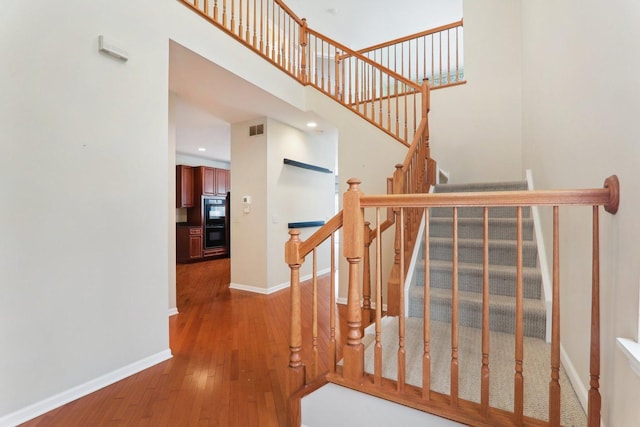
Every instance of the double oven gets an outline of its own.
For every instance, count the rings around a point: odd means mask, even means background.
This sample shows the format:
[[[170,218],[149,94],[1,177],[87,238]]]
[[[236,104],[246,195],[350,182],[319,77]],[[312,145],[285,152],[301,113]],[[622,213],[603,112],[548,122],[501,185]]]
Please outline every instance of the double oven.
[[[227,247],[228,231],[227,213],[228,203],[227,198],[223,197],[203,197],[204,223],[204,239],[203,243],[205,249],[210,249],[223,247]]]

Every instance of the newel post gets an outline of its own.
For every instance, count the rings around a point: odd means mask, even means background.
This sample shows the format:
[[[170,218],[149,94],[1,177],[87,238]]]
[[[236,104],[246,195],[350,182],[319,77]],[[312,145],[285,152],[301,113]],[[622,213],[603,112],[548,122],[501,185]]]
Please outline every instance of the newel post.
[[[301,49],[300,73],[299,78],[305,85],[308,81],[307,70],[307,49],[306,49],[308,42],[307,23],[306,18],[302,18],[302,24],[300,27],[299,41]]]
[[[349,188],[343,197],[343,205],[344,255],[348,262],[348,277],[347,324],[347,339],[343,353],[344,362],[343,373],[345,380],[360,384],[364,373],[364,348],[361,338],[361,321],[359,267],[363,255],[364,241],[364,213],[360,206],[360,200],[361,192],[360,187],[361,181],[353,178],[348,180]]]
[[[302,362],[302,336],[301,313],[300,269],[301,265],[305,259],[300,257],[299,252],[301,241],[299,237],[300,231],[296,229],[292,229],[289,233],[291,238],[285,243],[285,261],[289,266],[291,271],[290,310],[291,319],[290,328],[290,341],[289,345],[290,349],[289,364],[289,379],[287,392],[289,396],[304,386],[305,378],[305,368]]]
[[[399,315],[400,291],[400,242],[400,229],[405,226],[400,222],[399,209],[393,208],[394,219],[396,230],[395,229],[394,250],[395,254],[388,285],[387,310],[387,314],[391,316],[395,316]],[[397,164],[393,179],[393,194],[403,194],[405,191],[405,182],[402,164]]]

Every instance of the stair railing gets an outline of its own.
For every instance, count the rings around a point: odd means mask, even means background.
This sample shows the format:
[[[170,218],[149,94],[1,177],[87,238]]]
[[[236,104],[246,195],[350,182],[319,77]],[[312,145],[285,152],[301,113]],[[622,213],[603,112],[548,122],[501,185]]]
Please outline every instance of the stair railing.
[[[362,49],[357,50],[358,53],[417,83],[426,78],[430,80],[432,89],[436,89],[465,83],[462,55],[463,51],[463,19],[443,26],[410,35]],[[340,55],[339,60],[348,59],[348,54]]]
[[[179,0],[207,20],[303,84],[313,86],[347,107],[363,118],[402,143],[409,146],[421,119],[416,114],[421,103],[421,85],[363,55],[309,28],[305,19],[301,19],[280,0]]]
[[[590,329],[590,389],[588,395],[588,427],[600,426],[601,396],[599,391],[600,369],[600,346],[599,207],[612,214],[617,212],[620,197],[618,179],[614,176],[607,178],[603,189],[468,193],[366,195],[361,192],[359,179],[351,179],[343,200],[344,209],[339,217],[342,222],[344,243],[343,254],[348,264],[348,294],[346,314],[346,336],[340,343],[334,339],[328,344],[331,348],[328,381],[463,423],[476,426],[561,425],[560,376],[560,286],[559,215],[560,207],[570,205],[592,207],[592,291]],[[379,238],[384,227],[388,227],[388,220],[382,221],[380,213],[391,208],[402,225],[410,209],[419,209],[426,218],[425,243],[425,288],[423,332],[419,345],[422,375],[418,382],[407,383],[407,349],[412,347],[407,341],[404,299],[399,302],[395,379],[383,376],[382,317],[382,287],[381,266],[384,262]],[[525,365],[523,313],[523,209],[532,206],[550,206],[553,210],[553,276],[552,323],[548,401],[548,415],[539,420],[525,414],[523,365]],[[489,267],[489,208],[514,207],[517,219],[515,341],[513,373],[513,410],[490,406],[490,383],[493,355],[489,346],[490,312],[489,276],[487,272]],[[481,357],[471,363],[479,370],[480,386],[478,401],[467,400],[460,395],[460,341],[458,295],[458,210],[477,206],[483,210],[483,296]],[[448,208],[453,210],[452,299],[450,340],[436,342],[431,338],[429,259],[429,216],[431,208]],[[372,230],[375,236],[374,277],[376,300],[374,317],[375,325],[371,346],[372,360],[365,372],[365,350],[362,327],[360,264],[370,243],[367,236]],[[286,247],[286,257],[292,272],[292,324],[299,324],[300,311],[298,270],[311,246],[338,229],[340,220],[334,219],[321,235],[302,243],[294,230]],[[450,346],[449,393],[433,390],[431,366],[432,349]],[[301,331],[292,329],[291,354],[292,389],[300,389],[314,380],[313,376],[305,382]],[[404,287],[405,229],[400,226],[400,287]],[[342,360],[336,364],[336,346],[342,347]],[[365,215],[376,218],[371,228],[365,225]],[[300,424],[298,407],[297,418],[292,419],[293,425]],[[336,318],[331,319],[331,328],[336,329]],[[388,357],[387,348],[383,357]]]

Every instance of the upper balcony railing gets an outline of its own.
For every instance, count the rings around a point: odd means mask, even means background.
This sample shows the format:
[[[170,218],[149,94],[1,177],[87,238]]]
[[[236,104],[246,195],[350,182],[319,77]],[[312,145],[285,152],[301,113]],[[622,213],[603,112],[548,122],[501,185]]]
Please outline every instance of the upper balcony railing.
[[[422,79],[410,73],[408,77],[399,72],[404,70],[390,68],[373,57],[359,53],[309,28],[305,19],[301,19],[280,0],[179,0],[209,21],[305,85],[312,85],[407,146],[411,144],[421,121],[420,107],[422,103]]]
[[[464,79],[463,54],[463,19],[449,24],[358,50],[357,52],[418,84],[424,79],[429,79],[432,89],[467,83]]]

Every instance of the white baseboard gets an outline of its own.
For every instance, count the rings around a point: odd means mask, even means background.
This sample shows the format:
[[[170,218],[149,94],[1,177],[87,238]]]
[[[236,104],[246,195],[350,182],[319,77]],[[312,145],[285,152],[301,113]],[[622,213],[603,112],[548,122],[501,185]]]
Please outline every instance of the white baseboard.
[[[290,286],[290,281],[288,281],[269,288],[263,288],[250,285],[246,285],[235,283],[230,283],[230,289],[238,290],[256,293],[260,294],[267,295],[274,293],[287,288]],[[330,268],[329,268],[318,271],[317,274],[319,276],[330,273]],[[301,282],[308,280],[312,278],[312,274],[308,274],[300,278]]]
[[[585,385],[582,381],[576,369],[561,343],[560,347],[561,357],[561,362],[564,368],[576,394],[585,412],[587,412],[588,404],[588,393],[587,389]]]
[[[150,367],[172,358],[171,351],[169,349],[138,361],[87,382],[33,404],[14,412],[0,418],[0,427],[11,427],[25,422],[66,404],[96,391],[110,385]]]
[[[170,317],[179,314],[177,307],[173,307],[175,308],[170,308],[168,311],[168,316]]]

